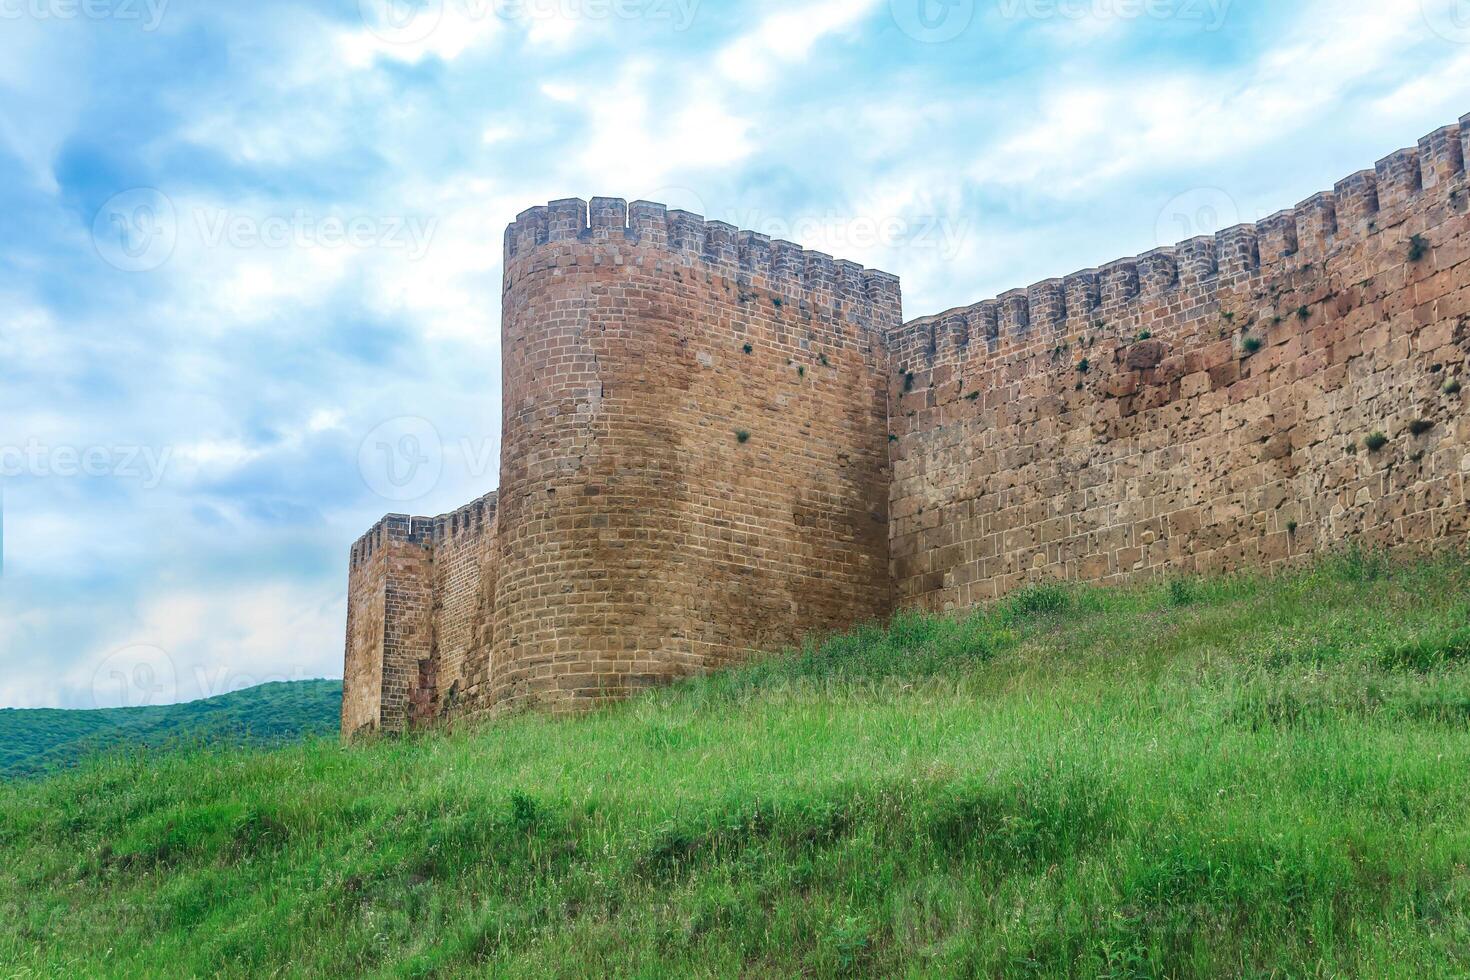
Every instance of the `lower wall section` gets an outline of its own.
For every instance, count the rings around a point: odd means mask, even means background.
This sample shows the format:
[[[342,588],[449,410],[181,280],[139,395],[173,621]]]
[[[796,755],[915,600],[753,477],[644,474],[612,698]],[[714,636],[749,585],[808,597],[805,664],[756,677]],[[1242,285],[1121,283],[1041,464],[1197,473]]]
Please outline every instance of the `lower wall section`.
[[[376,536],[377,529],[354,546],[349,582],[347,628],[341,723],[341,731],[344,736],[378,728],[382,720],[383,645],[385,616],[385,563],[380,555],[358,554],[369,547],[369,538]]]
[[[351,556],[342,727],[344,737],[376,730],[396,732],[488,705],[490,654],[493,641],[497,499],[493,493],[449,515],[429,519],[390,514],[354,545]]]
[[[487,704],[491,650],[493,645],[497,530],[495,494],[442,519],[433,546],[433,586],[435,599],[432,614],[434,645],[434,671],[429,716],[450,715]]]
[[[426,521],[396,515],[385,518],[353,547],[349,583],[349,615],[342,720],[344,736],[368,730],[404,731],[416,711],[422,714],[424,677],[432,671],[432,566]]]

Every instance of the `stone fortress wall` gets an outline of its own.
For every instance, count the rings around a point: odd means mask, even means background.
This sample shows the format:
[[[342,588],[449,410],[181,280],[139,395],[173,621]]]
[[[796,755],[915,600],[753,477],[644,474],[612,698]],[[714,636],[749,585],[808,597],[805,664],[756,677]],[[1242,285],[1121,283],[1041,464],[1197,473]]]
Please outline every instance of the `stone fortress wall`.
[[[439,519],[388,516],[352,548],[343,731],[402,730],[443,717],[532,706],[565,712],[889,613],[894,605],[963,609],[1040,578],[1119,581],[1139,576],[1275,565],[1352,538],[1377,546],[1463,544],[1469,533],[1470,425],[1459,386],[1470,364],[1470,116],[1287,212],[905,324],[895,277],[648,202],[563,200],[524,212],[506,232],[503,339],[504,425],[500,491]]]
[[[1470,529],[1465,496],[1470,426],[1459,387],[1470,357],[1470,193],[1465,171],[1470,125],[1446,127],[1300,204],[1266,219],[1034,285],[966,308],[912,321],[888,339],[898,373],[891,386],[894,463],[891,517],[894,576],[900,602],[937,609],[968,607],[1038,577],[1113,582],[1144,574],[1271,566],[1350,538],[1381,547],[1465,541]]]

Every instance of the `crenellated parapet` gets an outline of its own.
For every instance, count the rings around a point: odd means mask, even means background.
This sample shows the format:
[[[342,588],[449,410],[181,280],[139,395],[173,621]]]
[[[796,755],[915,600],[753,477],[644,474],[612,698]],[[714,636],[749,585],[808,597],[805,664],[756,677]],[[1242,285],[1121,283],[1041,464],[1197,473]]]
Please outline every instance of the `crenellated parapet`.
[[[434,518],[419,518],[414,520],[428,522],[429,543],[433,544],[453,539],[467,533],[482,531],[493,522],[497,512],[498,492],[491,492],[453,511]]]
[[[374,555],[395,544],[427,545],[432,535],[432,520],[401,514],[390,514],[381,519],[354,543],[350,551],[350,568],[356,569],[370,561]]]
[[[900,287],[898,277],[782,240],[653,202],[594,196],[590,202],[575,198],[558,200],[523,211],[506,230],[504,246],[508,288],[517,278],[518,264],[528,261],[540,247],[562,243],[624,243],[663,252],[672,263],[823,308],[841,308],[850,320],[870,327],[901,315]]]
[[[1441,197],[1464,188],[1465,162],[1470,153],[1470,117],[1437,130],[1410,147],[1386,156],[1371,169],[1350,175],[1328,190],[1254,223],[1240,224],[1220,231],[1001,294],[998,298],[908,321],[888,337],[889,346],[901,371],[918,371],[971,360],[981,355],[1004,356],[1066,338],[1068,334],[1102,325],[1137,325],[1142,310],[1179,305],[1221,303],[1225,295],[1255,280],[1325,260],[1335,252],[1396,225],[1433,195]]]
[[[496,512],[498,492],[491,492],[456,510],[436,517],[420,517],[401,514],[391,514],[384,517],[354,543],[350,550],[350,568],[355,569],[364,564],[385,547],[394,544],[405,544],[431,548],[436,543],[473,529],[480,529],[493,520]]]

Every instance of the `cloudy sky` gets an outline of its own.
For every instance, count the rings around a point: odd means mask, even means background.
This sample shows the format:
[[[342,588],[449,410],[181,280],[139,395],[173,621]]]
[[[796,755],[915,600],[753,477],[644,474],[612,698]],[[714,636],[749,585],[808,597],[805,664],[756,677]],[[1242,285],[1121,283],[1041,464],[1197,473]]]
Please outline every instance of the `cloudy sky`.
[[[0,705],[73,707],[192,699],[274,679],[340,675],[348,545],[386,511],[436,515],[495,487],[498,478],[501,231],[518,210],[556,197],[606,195],[662,201],[901,274],[908,317],[930,313],[1285,208],[1470,110],[1470,4],[1451,0],[621,0],[0,0],[0,452],[5,564],[0,575]],[[417,471],[391,471],[383,445],[425,461]]]

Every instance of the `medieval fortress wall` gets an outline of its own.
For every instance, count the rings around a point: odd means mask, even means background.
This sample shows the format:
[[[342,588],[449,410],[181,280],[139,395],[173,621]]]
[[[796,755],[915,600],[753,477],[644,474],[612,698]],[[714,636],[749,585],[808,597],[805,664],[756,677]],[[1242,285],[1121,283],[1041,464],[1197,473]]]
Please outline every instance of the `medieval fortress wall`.
[[[503,341],[504,428],[500,491],[442,518],[387,517],[352,548],[343,731],[399,730],[449,715],[531,706],[567,711],[889,613],[893,604],[961,609],[1043,577],[1114,581],[1145,575],[1276,564],[1350,538],[1374,545],[1463,544],[1470,533],[1470,421],[1458,386],[1470,365],[1470,116],[1285,213],[904,324],[896,278],[648,202],[563,200],[523,213],[506,233]]]
[[[1296,206],[1264,220],[1037,284],[970,307],[913,321],[892,337],[894,461],[892,520],[894,574],[901,602],[935,608],[966,607],[1038,577],[1114,581],[1145,574],[1273,565],[1350,538],[1381,546],[1464,541],[1470,529],[1465,494],[1470,424],[1458,386],[1470,356],[1470,201],[1464,167],[1470,122],[1448,127]]]

